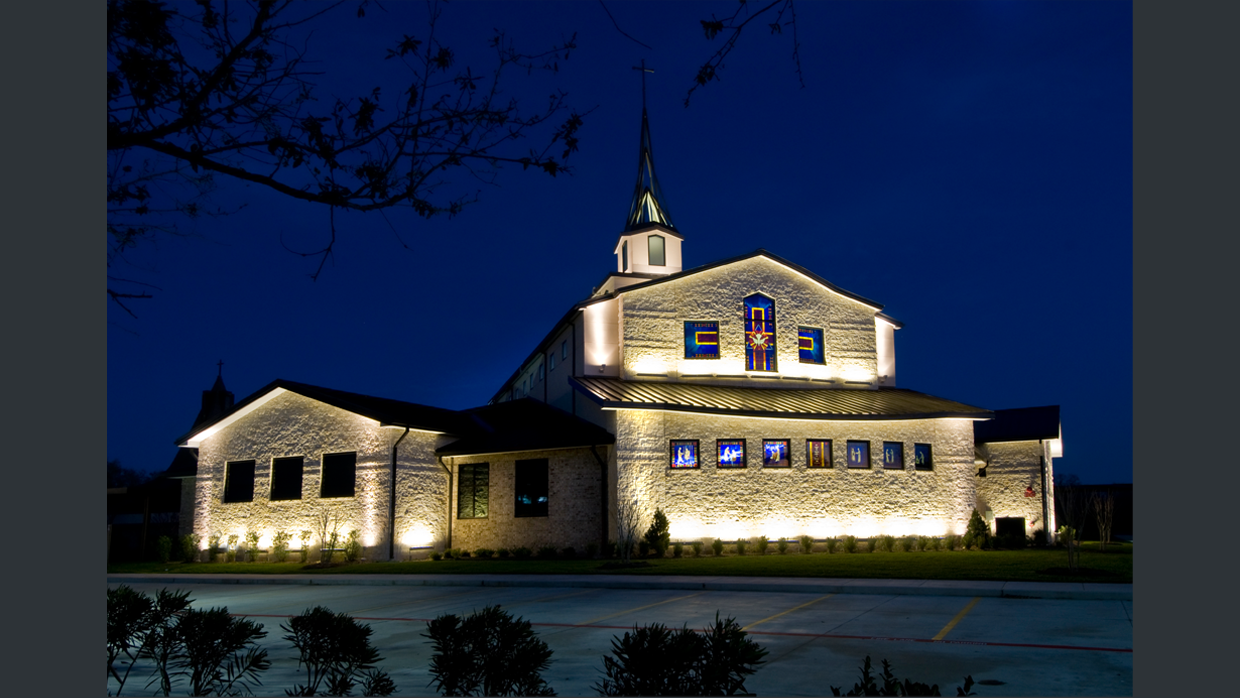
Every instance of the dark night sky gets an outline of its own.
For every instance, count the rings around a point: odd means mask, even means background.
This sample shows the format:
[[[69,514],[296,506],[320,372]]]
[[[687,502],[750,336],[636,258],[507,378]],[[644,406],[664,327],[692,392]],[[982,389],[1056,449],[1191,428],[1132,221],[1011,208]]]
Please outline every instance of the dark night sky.
[[[761,26],[744,35],[717,82],[696,92],[688,110],[681,105],[696,69],[719,43],[703,39],[697,20],[732,10],[732,3],[607,3],[621,28],[652,47],[649,51],[620,35],[597,3],[452,3],[446,9],[440,36],[475,66],[493,26],[531,49],[577,31],[579,46],[555,78],[513,84],[521,96],[539,100],[555,86],[568,91],[575,106],[589,110],[571,178],[505,170],[499,187],[483,187],[480,202],[453,219],[424,220],[405,210],[337,218],[342,233],[334,262],[316,283],[307,279],[315,264],[284,249],[320,245],[327,231],[327,212],[221,178],[215,200],[224,205],[248,204],[240,213],[200,223],[188,237],[166,238],[137,251],[124,271],[161,287],[154,300],[139,301],[137,321],[110,306],[108,341],[108,456],[139,470],[162,470],[174,456],[173,439],[188,429],[222,358],[225,382],[240,400],[276,377],[450,408],[474,407],[487,401],[557,319],[614,268],[613,246],[627,211],[635,173],[641,85],[633,66],[643,59],[657,71],[647,82],[657,172],[684,243],[686,269],[763,247],[879,304],[906,326],[895,335],[898,385],[989,408],[1061,404],[1065,454],[1056,466],[1088,483],[1132,482],[1132,11],[1129,2],[799,3],[797,11],[805,89],[798,86],[789,35],[771,38]],[[348,7],[315,29],[308,50],[324,72],[321,93],[367,94],[375,85],[394,85],[381,55],[402,35],[424,32],[424,4],[386,3],[359,21]]]

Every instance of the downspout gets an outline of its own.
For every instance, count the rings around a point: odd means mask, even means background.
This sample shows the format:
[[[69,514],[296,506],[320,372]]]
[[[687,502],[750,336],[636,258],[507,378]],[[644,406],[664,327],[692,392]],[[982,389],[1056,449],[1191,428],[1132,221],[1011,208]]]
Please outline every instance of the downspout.
[[[575,327],[575,318],[570,324],[570,333],[573,345],[572,350],[572,377],[578,377],[577,366],[577,354],[576,350],[577,346]],[[570,386],[570,392],[572,403],[572,414],[577,417],[576,402],[576,395],[577,391]]]
[[[447,500],[447,511],[448,533],[446,548],[452,548],[452,506],[453,476],[451,471],[444,463],[442,457],[437,457],[438,462],[448,475],[448,482],[449,486]]]
[[[397,449],[400,442],[406,437],[410,430],[406,425],[404,433],[394,442],[392,447],[390,500],[389,507],[389,529],[388,533],[389,543],[389,553],[388,558],[391,562],[395,560],[395,528],[396,506],[397,486]]]
[[[1043,527],[1045,534],[1045,541],[1052,541],[1055,532],[1052,530],[1047,530],[1050,524],[1048,505],[1048,496],[1045,447],[1043,440],[1039,439],[1040,455],[1040,470],[1042,491]]]
[[[609,522],[608,511],[609,498],[608,487],[608,473],[607,462],[599,456],[595,446],[591,444],[590,451],[601,466],[600,497],[601,501],[600,532],[600,540],[599,549],[606,556],[607,536]]]

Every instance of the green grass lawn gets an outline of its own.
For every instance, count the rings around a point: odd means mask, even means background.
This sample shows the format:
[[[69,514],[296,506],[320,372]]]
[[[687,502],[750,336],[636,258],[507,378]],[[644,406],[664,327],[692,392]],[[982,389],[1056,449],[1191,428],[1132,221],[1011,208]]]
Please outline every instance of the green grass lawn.
[[[1099,552],[1096,544],[1085,543],[1080,565],[1084,574],[1070,575],[1045,572],[1067,567],[1067,553],[1062,550],[1024,550],[837,554],[735,555],[650,559],[648,567],[621,570],[601,568],[603,560],[481,559],[340,564],[327,568],[315,568],[296,563],[128,563],[108,565],[108,573],[249,574],[470,574],[491,573],[514,574],[610,574],[873,578],[882,579],[940,579],[1018,581],[1060,581],[1132,583],[1132,544],[1110,544],[1106,552]]]

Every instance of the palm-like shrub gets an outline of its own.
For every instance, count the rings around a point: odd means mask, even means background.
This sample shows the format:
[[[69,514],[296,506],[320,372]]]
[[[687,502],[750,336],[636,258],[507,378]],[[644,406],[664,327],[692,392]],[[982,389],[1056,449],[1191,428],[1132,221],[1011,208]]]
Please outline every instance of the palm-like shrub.
[[[320,605],[289,619],[289,623],[280,627],[289,634],[284,636],[299,652],[299,664],[306,672],[306,683],[298,685],[287,693],[294,696],[316,696],[323,687],[327,695],[346,696],[360,680],[364,695],[391,695],[397,688],[386,673],[376,669],[375,665],[382,659],[370,642],[372,631],[369,625],[360,623],[346,613],[335,613]]]
[[[490,606],[463,618],[451,614],[442,615],[429,622],[425,635],[433,645],[430,671],[432,684],[442,696],[551,696],[555,693],[540,675],[550,664],[552,652],[544,642],[537,637],[528,621],[513,617],[498,606]]]

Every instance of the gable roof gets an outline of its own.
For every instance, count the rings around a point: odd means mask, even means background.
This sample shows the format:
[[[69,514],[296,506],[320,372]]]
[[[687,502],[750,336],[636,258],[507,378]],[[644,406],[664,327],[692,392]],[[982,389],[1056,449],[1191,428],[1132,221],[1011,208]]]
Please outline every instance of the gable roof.
[[[284,392],[292,392],[377,421],[382,424],[440,433],[459,431],[464,427],[464,420],[458,411],[320,387],[281,379],[277,379],[236,404],[229,412],[209,422],[197,425],[188,433],[177,439],[177,445],[193,446]]]
[[[574,448],[613,444],[616,438],[605,429],[588,421],[535,399],[523,398],[517,400],[470,409],[463,412],[469,421],[467,433],[459,439],[436,450],[438,456],[475,455]]]
[[[989,419],[993,413],[989,410],[906,389],[892,388],[866,389],[720,386],[648,381],[629,381],[613,378],[589,377],[569,377],[572,386],[605,409],[644,409],[769,418],[826,420],[879,420],[945,418]]]
[[[1060,438],[1060,418],[1058,405],[1049,406],[994,410],[994,419],[987,422],[974,424],[974,437],[976,443],[987,443],[1017,441],[1047,440]]]

